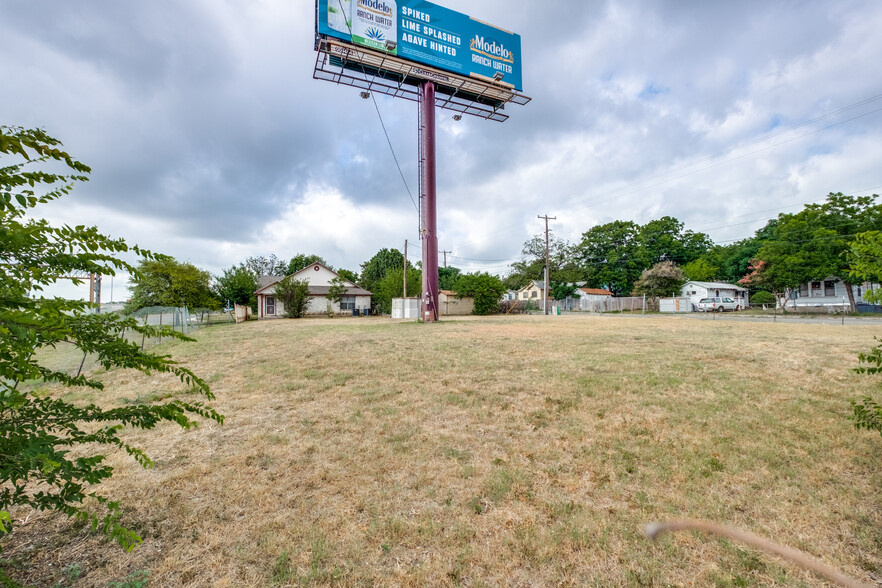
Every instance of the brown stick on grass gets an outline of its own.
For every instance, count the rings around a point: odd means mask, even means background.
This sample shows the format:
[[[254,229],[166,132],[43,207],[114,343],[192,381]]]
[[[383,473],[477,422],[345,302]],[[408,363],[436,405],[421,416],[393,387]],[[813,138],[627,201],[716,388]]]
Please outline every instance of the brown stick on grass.
[[[777,544],[757,535],[735,528],[727,527],[699,520],[679,520],[662,523],[651,523],[646,526],[645,531],[648,537],[653,540],[664,532],[681,530],[702,531],[721,535],[745,543],[763,551],[770,553],[797,564],[839,585],[849,588],[873,588],[844,574],[838,570],[794,548]]]

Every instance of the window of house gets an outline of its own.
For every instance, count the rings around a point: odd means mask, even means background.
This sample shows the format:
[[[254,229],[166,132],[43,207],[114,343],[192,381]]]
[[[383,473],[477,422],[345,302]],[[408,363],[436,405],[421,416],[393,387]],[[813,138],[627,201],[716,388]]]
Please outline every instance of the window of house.
[[[270,296],[265,298],[266,311],[265,311],[267,315],[275,315],[276,312],[275,307],[276,302],[274,297]]]
[[[528,294],[527,292],[523,292],[523,298],[526,299],[528,298]]]
[[[860,298],[862,297],[862,288],[859,286],[857,289],[857,297]]]
[[[835,281],[824,281],[824,296],[835,296]]]
[[[802,297],[808,297],[809,295],[809,283],[805,283],[800,285],[799,296]]]
[[[538,293],[536,291],[532,291],[531,293],[531,297],[534,298],[538,297]]]
[[[811,295],[812,297],[821,296],[821,282],[811,282]]]
[[[341,311],[351,310],[355,309],[355,296],[342,296],[340,304]]]

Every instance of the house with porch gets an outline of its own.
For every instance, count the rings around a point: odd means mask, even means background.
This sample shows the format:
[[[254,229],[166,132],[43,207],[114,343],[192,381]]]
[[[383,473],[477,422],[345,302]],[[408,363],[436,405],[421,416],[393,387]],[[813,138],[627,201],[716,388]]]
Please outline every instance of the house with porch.
[[[818,280],[805,283],[791,293],[791,297],[786,303],[786,307],[793,308],[818,306],[837,307],[850,305],[848,293],[848,288],[851,288],[855,304],[865,304],[864,293],[878,288],[879,284],[874,284],[869,282],[850,286],[837,278],[832,276],[822,280]]]
[[[355,309],[361,314],[366,309],[370,309],[372,293],[349,281],[343,280],[347,288],[346,292],[339,303],[329,300],[328,295],[332,282],[335,278],[342,279],[336,272],[319,263],[314,263],[292,275],[293,279],[307,282],[309,286],[309,301],[306,312],[307,315],[319,315],[328,313],[329,303],[332,313],[350,314]],[[258,281],[258,289],[254,292],[257,298],[258,319],[280,318],[284,317],[285,311],[283,304],[275,295],[275,286],[283,280],[285,276],[259,276]]]

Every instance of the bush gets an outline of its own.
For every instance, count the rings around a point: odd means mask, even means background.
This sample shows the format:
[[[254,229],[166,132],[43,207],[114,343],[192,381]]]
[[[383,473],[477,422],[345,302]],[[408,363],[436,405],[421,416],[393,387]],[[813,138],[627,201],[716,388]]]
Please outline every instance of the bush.
[[[874,430],[882,434],[882,406],[868,395],[860,402],[852,401],[853,413],[851,419],[858,429]],[[882,344],[875,346],[869,353],[859,353],[859,361],[870,366],[855,368],[855,372],[872,375],[882,373]]]
[[[486,315],[499,312],[501,296],[506,290],[500,278],[484,273],[462,275],[457,281],[455,287],[458,298],[473,297],[474,301],[473,315]]]
[[[773,294],[769,292],[765,291],[759,291],[750,296],[750,304],[754,305],[771,304],[775,304],[776,300]]]
[[[309,289],[308,282],[293,279],[290,275],[277,284],[275,290],[276,295],[281,301],[285,310],[285,316],[288,318],[301,318],[305,314],[308,307],[309,297]]]

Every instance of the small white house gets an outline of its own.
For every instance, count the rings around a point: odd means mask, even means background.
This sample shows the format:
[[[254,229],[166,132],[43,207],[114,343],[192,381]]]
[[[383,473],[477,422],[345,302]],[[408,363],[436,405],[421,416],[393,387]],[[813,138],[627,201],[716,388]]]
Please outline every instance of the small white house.
[[[681,290],[681,296],[689,298],[692,305],[692,310],[697,310],[698,303],[702,298],[715,297],[728,297],[734,299],[739,304],[742,309],[747,308],[749,301],[749,293],[748,289],[737,285],[719,282],[688,281],[683,286]]]
[[[351,282],[344,280],[347,290],[339,304],[328,299],[328,295],[331,285],[331,281],[337,278],[343,279],[338,274],[321,264],[315,263],[293,274],[293,279],[307,282],[309,286],[309,299],[306,314],[318,315],[327,313],[329,303],[332,312],[345,314],[357,309],[360,313],[365,309],[370,309],[372,293]],[[279,276],[261,276],[258,280],[259,289],[255,292],[258,303],[258,319],[283,317],[285,312],[282,302],[275,296],[275,287],[285,277]]]

